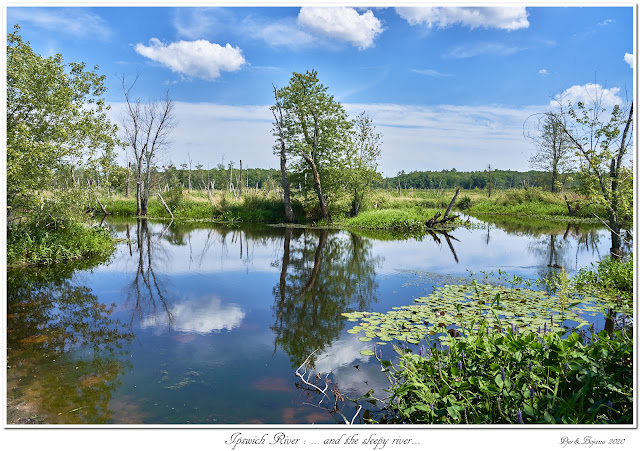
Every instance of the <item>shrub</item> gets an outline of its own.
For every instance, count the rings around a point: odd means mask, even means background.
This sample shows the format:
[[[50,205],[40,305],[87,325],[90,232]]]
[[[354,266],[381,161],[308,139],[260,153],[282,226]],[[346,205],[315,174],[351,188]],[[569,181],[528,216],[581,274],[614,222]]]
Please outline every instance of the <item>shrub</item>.
[[[460,210],[466,210],[470,208],[471,206],[471,199],[469,196],[465,195],[458,201],[457,206]]]

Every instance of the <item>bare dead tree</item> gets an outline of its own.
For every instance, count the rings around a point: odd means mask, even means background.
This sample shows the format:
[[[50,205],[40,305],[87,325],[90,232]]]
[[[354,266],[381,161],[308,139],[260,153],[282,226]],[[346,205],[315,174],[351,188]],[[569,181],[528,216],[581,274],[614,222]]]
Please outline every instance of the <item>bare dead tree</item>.
[[[151,182],[151,168],[159,152],[169,144],[169,136],[175,125],[174,103],[167,90],[163,99],[144,103],[138,98],[134,100],[131,96],[131,92],[137,80],[137,75],[132,84],[127,86],[124,75],[121,79],[126,103],[126,109],[124,115],[121,119],[121,123],[125,140],[133,152],[136,165],[136,215],[146,216]]]

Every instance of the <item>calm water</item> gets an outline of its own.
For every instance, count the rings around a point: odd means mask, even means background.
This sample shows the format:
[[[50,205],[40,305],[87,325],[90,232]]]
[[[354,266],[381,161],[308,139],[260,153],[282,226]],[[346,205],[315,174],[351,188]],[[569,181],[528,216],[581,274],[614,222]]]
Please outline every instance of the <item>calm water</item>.
[[[387,311],[432,291],[433,287],[501,269],[512,274],[537,279],[562,265],[570,274],[607,254],[610,243],[606,232],[590,226],[535,227],[531,225],[483,224],[471,230],[459,228],[450,235],[399,240],[372,238],[335,230],[288,229],[273,227],[230,227],[114,221],[110,226],[124,239],[110,262],[90,268],[92,262],[8,273],[8,396],[27,402],[46,416],[46,422],[168,424],[335,423],[330,411],[316,405],[319,398],[299,386],[295,370],[314,349],[315,372],[328,373],[341,392],[354,397],[372,389],[383,399],[386,380],[373,358],[359,354],[364,344],[346,330],[353,326],[340,313],[351,310]],[[388,345],[383,352],[393,353]]]

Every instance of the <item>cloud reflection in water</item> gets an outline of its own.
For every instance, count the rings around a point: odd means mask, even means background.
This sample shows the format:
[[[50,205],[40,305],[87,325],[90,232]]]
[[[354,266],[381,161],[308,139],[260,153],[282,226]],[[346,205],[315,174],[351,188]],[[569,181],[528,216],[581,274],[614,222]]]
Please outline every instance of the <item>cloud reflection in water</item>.
[[[223,304],[219,298],[211,296],[205,297],[186,299],[170,308],[170,316],[165,312],[156,312],[144,319],[141,324],[143,328],[163,329],[168,328],[180,332],[203,334],[220,331],[224,329],[229,331],[239,326],[246,315],[237,304]]]

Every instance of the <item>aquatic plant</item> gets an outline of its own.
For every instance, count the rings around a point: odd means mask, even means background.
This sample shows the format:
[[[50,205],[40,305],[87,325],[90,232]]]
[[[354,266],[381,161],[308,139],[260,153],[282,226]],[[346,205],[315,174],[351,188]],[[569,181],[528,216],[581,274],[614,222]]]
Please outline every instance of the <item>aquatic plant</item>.
[[[522,424],[541,423],[587,424],[596,423],[633,423],[633,343],[629,335],[617,329],[612,335],[603,330],[591,340],[574,333],[563,339],[561,331],[542,336],[532,332],[517,335],[492,332],[487,334],[485,327],[463,330],[458,338],[448,340],[446,353],[433,339],[430,343],[431,354],[416,354],[408,347],[393,346],[400,359],[395,364],[388,360],[378,359],[390,382],[386,407],[369,421],[380,423],[462,423],[485,424],[514,423]],[[465,355],[463,368],[460,362],[463,351]]]
[[[567,291],[556,294],[516,286],[509,287],[473,281],[470,285],[447,285],[437,288],[428,296],[415,299],[413,305],[395,307],[387,313],[369,312],[346,312],[342,314],[350,321],[359,323],[347,331],[353,334],[364,333],[358,339],[364,342],[375,341],[379,346],[396,340],[416,344],[427,337],[436,337],[440,340],[458,336],[463,328],[478,329],[482,320],[485,328],[495,332],[513,334],[531,332],[546,334],[557,332],[565,333],[571,329],[579,329],[591,324],[585,318],[601,314],[604,309],[613,307],[592,297],[575,295]],[[361,351],[366,355],[370,349]]]

